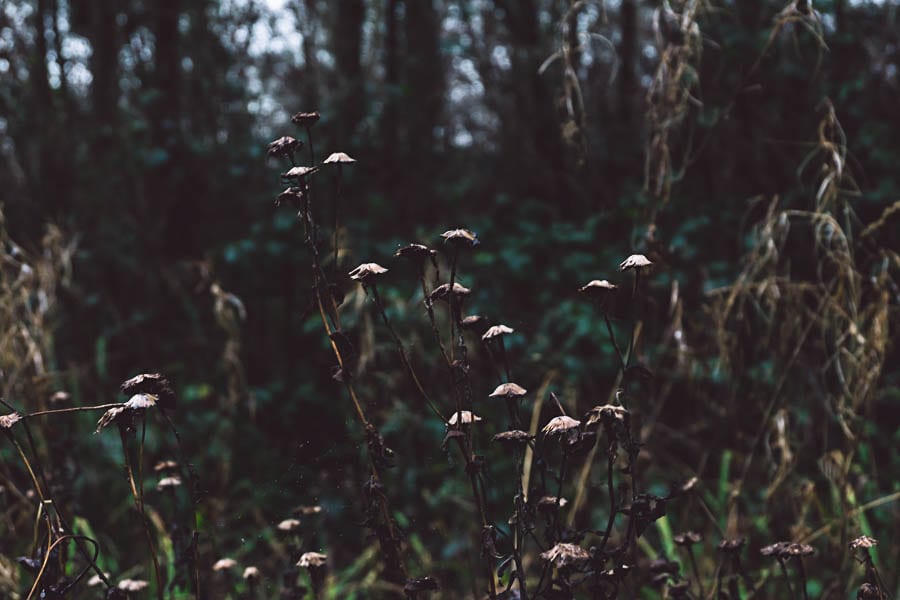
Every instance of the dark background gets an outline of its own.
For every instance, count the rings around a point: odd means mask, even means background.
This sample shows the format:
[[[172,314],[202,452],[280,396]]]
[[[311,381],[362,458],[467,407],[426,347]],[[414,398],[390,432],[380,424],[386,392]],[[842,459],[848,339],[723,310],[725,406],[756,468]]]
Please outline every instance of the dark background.
[[[555,389],[576,415],[606,400],[615,382],[615,358],[601,319],[576,291],[590,279],[608,278],[628,288],[616,265],[634,251],[654,260],[637,357],[657,373],[636,404],[647,429],[647,483],[663,491],[674,478],[696,475],[722,529],[751,538],[751,566],[764,568],[757,547],[781,539],[798,539],[830,523],[843,522],[818,538],[813,588],[844,598],[861,573],[844,549],[861,527],[882,541],[882,561],[897,564],[899,523],[895,501],[841,522],[851,509],[897,491],[900,377],[896,365],[898,215],[863,235],[900,196],[900,27],[896,2],[816,1],[812,15],[784,2],[715,1],[701,5],[685,30],[678,21],[691,2],[515,0],[330,2],[5,0],[0,9],[0,199],[5,220],[3,397],[23,411],[46,407],[54,390],[67,390],[74,405],[116,401],[119,381],[141,371],[162,370],[174,380],[182,401],[175,417],[200,476],[204,567],[225,554],[265,569],[273,582],[287,563],[273,526],[299,504],[323,504],[324,514],[304,520],[302,547],[330,553],[338,597],[347,597],[378,570],[374,544],[361,524],[362,436],[343,388],[331,378],[334,361],[312,302],[309,260],[293,210],[272,205],[285,164],[266,157],[265,144],[284,133],[307,139],[288,117],[298,110],[322,111],[313,132],[317,160],[341,150],[359,160],[345,171],[337,284],[345,295],[344,314],[362,362],[358,379],[369,411],[399,458],[386,486],[410,539],[411,571],[438,576],[453,597],[468,588],[475,545],[465,532],[472,513],[461,468],[440,450],[444,426],[419,404],[370,303],[344,273],[360,262],[376,261],[392,269],[383,294],[418,367],[429,382],[442,378],[413,269],[390,258],[398,245],[416,240],[439,248],[443,230],[467,226],[483,242],[461,260],[459,280],[474,290],[470,308],[517,329],[507,342],[515,380],[530,390]],[[103,542],[103,564],[116,575],[146,562],[133,519],[115,434],[91,435],[95,414],[46,423],[38,444],[67,504]],[[30,550],[30,514],[12,489],[29,487],[10,446],[3,445],[2,564]],[[493,519],[505,523],[512,491],[508,458],[489,455]],[[705,570],[713,571],[718,535],[697,507],[669,514],[670,528],[707,531]],[[577,522],[606,521],[600,467]],[[331,235],[333,181],[315,178],[317,212],[326,238]],[[475,392],[487,394],[497,382],[482,351],[473,351]],[[768,215],[784,210],[807,211],[791,232],[764,227]],[[764,434],[737,500],[728,498],[760,427]],[[764,417],[772,396],[789,424],[783,439]],[[171,442],[151,430],[148,462],[174,453]],[[840,484],[822,466],[831,455],[848,461]],[[19,286],[19,263],[33,264],[38,275]],[[735,288],[746,302],[732,312],[722,301]],[[669,551],[662,532],[647,535],[656,552]],[[615,319],[621,336],[629,331],[625,304]],[[834,310],[819,303],[825,289],[835,296]]]

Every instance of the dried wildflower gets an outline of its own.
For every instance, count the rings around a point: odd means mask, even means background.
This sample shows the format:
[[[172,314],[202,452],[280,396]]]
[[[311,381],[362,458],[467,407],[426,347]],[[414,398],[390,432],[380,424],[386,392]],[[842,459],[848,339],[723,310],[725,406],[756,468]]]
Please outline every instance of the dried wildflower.
[[[479,315],[470,315],[463,318],[460,323],[461,328],[465,330],[479,331],[480,330],[486,330],[488,320],[486,317]]]
[[[248,581],[252,580],[256,580],[260,578],[260,573],[259,569],[255,566],[249,566],[244,569],[242,576],[243,579]]]
[[[147,394],[155,396],[157,401],[162,408],[169,409],[174,409],[176,402],[176,396],[171,383],[162,373],[142,373],[124,381],[120,387],[122,394],[131,395],[134,400],[134,395]]]
[[[357,161],[345,153],[341,152],[336,152],[331,154],[324,160],[324,164],[330,164],[334,163],[339,164],[355,163]]]
[[[172,491],[183,484],[180,478],[176,476],[162,478],[157,484],[156,489],[159,491]]]
[[[593,280],[579,289],[580,292],[593,299],[600,300],[607,298],[609,294],[617,289],[617,286],[604,279],[605,280]]]
[[[87,586],[91,587],[95,587],[103,583],[104,583],[103,578],[101,578],[99,574],[96,573],[90,577],[87,582]],[[110,575],[108,573],[104,573],[104,576],[108,579]]]
[[[304,178],[309,175],[313,174],[319,170],[319,167],[295,166],[290,169],[281,175],[282,179],[295,179],[299,180]]]
[[[178,463],[172,460],[164,460],[156,463],[153,468],[154,472],[173,471],[178,469]]]
[[[511,445],[524,444],[529,442],[534,437],[525,431],[517,430],[510,430],[494,435],[492,439],[493,441]]]
[[[127,592],[136,592],[141,591],[149,587],[149,583],[145,580],[127,579],[123,579],[117,585],[118,589]]]
[[[727,554],[734,554],[739,553],[745,544],[746,539],[742,537],[723,540],[718,546],[719,550]]]
[[[269,143],[267,147],[268,156],[271,157],[293,156],[294,152],[302,148],[302,142],[290,136],[283,136]]]
[[[300,527],[301,523],[298,519],[289,518],[284,520],[277,524],[277,530],[285,532],[290,532],[295,530]]]
[[[552,436],[557,436],[565,434],[581,426],[581,422],[565,415],[552,418],[550,422],[545,425],[542,431],[545,435]]]
[[[449,243],[457,247],[473,247],[479,243],[476,234],[469,230],[465,229],[454,229],[443,232],[440,236],[444,239],[445,243]]]
[[[793,557],[798,557],[809,556],[815,553],[814,549],[811,545],[802,543],[789,543],[785,550],[786,556]]]
[[[349,272],[351,279],[363,283],[364,285],[373,283],[378,276],[382,275],[389,270],[375,263],[363,263],[358,266]]]
[[[786,549],[790,542],[778,542],[762,547],[760,550],[761,555],[766,556],[774,556],[779,558],[783,558],[785,554]]]
[[[882,600],[886,597],[881,592],[877,586],[871,583],[863,583],[858,590],[857,595],[857,600]]]
[[[568,543],[558,543],[549,550],[540,554],[542,559],[553,564],[556,568],[562,568],[576,566],[585,562],[590,558],[590,553],[579,546]]]
[[[515,330],[503,324],[490,327],[482,336],[482,340],[486,341],[495,338],[504,336],[513,333]]]
[[[68,392],[60,390],[51,395],[49,400],[51,404],[60,404],[67,403],[71,400],[71,396]]]
[[[451,295],[449,283],[445,283],[437,287],[430,293],[429,297],[432,301],[437,300],[446,300]],[[471,290],[463,286],[457,282],[454,282],[452,290],[452,294],[458,298],[464,297],[471,294]]]
[[[316,569],[325,566],[327,558],[327,555],[316,552],[307,552],[302,555],[297,563],[297,566],[309,569]]]
[[[126,409],[123,404],[122,406],[114,407],[106,411],[97,422],[97,426],[95,432],[99,432],[100,431],[112,423],[117,421],[126,413]]]
[[[848,545],[850,550],[864,549],[868,549],[878,545],[878,541],[871,537],[863,535],[851,541]]]
[[[476,422],[482,421],[482,418],[469,411],[456,412],[448,419],[448,425],[455,426],[458,424],[465,425],[469,425]]]
[[[521,398],[527,394],[527,390],[517,384],[512,382],[500,384],[488,397],[495,398],[499,397],[504,398]]]
[[[688,547],[701,542],[703,538],[701,534],[693,531],[687,531],[674,536],[673,540],[676,545]]]
[[[281,192],[276,198],[275,203],[276,207],[280,207],[284,203],[289,203],[295,207],[299,207],[305,197],[305,191],[301,188],[292,186]]]
[[[310,112],[298,112],[291,117],[291,121],[295,124],[303,128],[310,128],[317,123],[321,116],[318,111],[314,111]]]
[[[412,243],[405,246],[398,248],[395,254],[396,257],[420,260],[423,260],[437,253],[433,250],[424,245],[416,243]]]
[[[589,410],[585,417],[587,426],[591,426],[599,422],[607,426],[626,423],[630,414],[628,410],[620,405],[609,405],[596,406]]]
[[[6,415],[0,415],[0,429],[11,429],[13,425],[22,420],[22,416],[18,412],[13,412]]]
[[[636,496],[630,506],[621,509],[622,513],[630,516],[634,522],[636,534],[640,537],[650,524],[666,515],[666,500],[661,497],[644,493]]]
[[[552,512],[567,505],[569,501],[565,498],[559,498],[556,496],[542,496],[537,502],[537,509],[546,512]]]
[[[410,578],[406,580],[404,587],[404,591],[413,593],[418,592],[436,591],[436,590],[440,589],[438,582],[430,576],[425,576],[417,578]]]
[[[212,568],[213,571],[219,571],[228,570],[232,569],[238,565],[237,561],[231,558],[226,557],[218,560],[214,564]]]
[[[652,265],[652,262],[645,256],[641,254],[635,254],[630,256],[620,263],[620,270],[624,271],[632,269],[640,269]]]

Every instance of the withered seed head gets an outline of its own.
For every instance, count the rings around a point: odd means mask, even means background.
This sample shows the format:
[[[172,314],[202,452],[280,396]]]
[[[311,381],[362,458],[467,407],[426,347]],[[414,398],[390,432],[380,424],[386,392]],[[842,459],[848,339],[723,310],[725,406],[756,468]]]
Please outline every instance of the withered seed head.
[[[465,425],[470,425],[473,423],[482,421],[482,418],[469,411],[465,410],[461,412],[456,412],[449,418],[448,423],[450,426],[454,426],[458,424]]]
[[[156,463],[153,468],[154,472],[173,471],[178,470],[178,463],[172,460],[164,460]]]
[[[319,167],[296,166],[281,174],[282,179],[294,179],[299,180],[304,178],[309,175],[316,173],[319,169]]]
[[[358,266],[349,272],[351,279],[358,281],[364,284],[373,284],[377,278],[389,270],[375,263],[363,263]]]
[[[878,541],[871,537],[863,535],[851,541],[848,545],[851,550],[864,549],[868,549],[878,545]]]
[[[482,340],[486,341],[494,338],[501,337],[513,333],[515,330],[505,325],[500,324],[490,327],[482,336]]]
[[[302,148],[302,142],[290,136],[283,136],[269,143],[267,147],[268,157],[274,157],[291,156],[296,151]]]
[[[242,576],[244,580],[250,581],[259,579],[260,575],[259,569],[255,566],[249,566],[245,568]]]
[[[596,280],[596,279],[578,289],[579,291],[589,297],[595,299],[605,299],[609,294],[617,289],[617,286],[604,279],[605,280]]]
[[[321,116],[318,111],[313,111],[311,112],[298,112],[291,117],[292,122],[303,128],[310,128],[317,123]]]
[[[290,532],[295,530],[300,527],[301,523],[298,519],[289,518],[284,520],[277,524],[277,530],[284,532]]]
[[[883,600],[885,597],[876,585],[867,582],[862,584],[858,590],[857,595],[857,600]]]
[[[701,542],[703,538],[701,534],[693,531],[688,531],[674,536],[673,540],[676,545],[687,547]]]
[[[527,390],[517,384],[512,382],[500,384],[488,397],[496,398],[498,397],[509,398],[521,398],[527,394]]]
[[[288,203],[295,207],[299,206],[305,197],[305,193],[302,188],[292,186],[281,192],[276,198],[275,203],[276,207],[280,207],[284,203]]]
[[[450,295],[450,287],[448,282],[437,287],[431,292],[429,296],[432,301],[437,300],[446,300]],[[454,282],[452,290],[452,294],[458,298],[462,298],[471,294],[471,290],[463,286],[457,282]]]
[[[463,318],[460,323],[461,329],[476,331],[482,330],[483,331],[487,329],[488,318],[480,315],[470,315]]]
[[[123,579],[117,585],[118,589],[127,592],[136,592],[141,591],[149,587],[149,583],[145,580],[127,579]]]
[[[345,153],[341,152],[336,152],[331,154],[324,160],[324,164],[330,164],[334,163],[341,164],[354,163],[357,161]]]
[[[556,496],[542,496],[537,502],[538,509],[544,512],[553,512],[560,508],[564,507],[568,504],[568,500],[564,498],[559,498]]]
[[[584,549],[579,546],[568,543],[558,543],[549,550],[540,555],[543,560],[550,562],[558,568],[562,568],[571,566],[575,566],[584,562],[590,558],[590,554]]]
[[[326,565],[327,555],[316,552],[307,552],[302,555],[297,563],[298,566],[312,570],[313,569],[317,569]]]
[[[590,426],[600,422],[609,425],[617,422],[624,423],[630,414],[628,410],[621,406],[607,404],[609,405],[596,406],[589,410],[586,416],[586,425]]]
[[[176,476],[170,477],[165,477],[160,480],[157,484],[156,489],[159,491],[174,491],[178,487],[182,485],[182,482],[180,478]]]
[[[725,553],[735,554],[740,552],[746,541],[742,536],[737,538],[723,540],[718,546],[719,550]]]
[[[395,254],[396,257],[420,260],[428,258],[437,252],[422,244],[412,243],[405,246],[398,248]]]
[[[11,429],[13,425],[22,420],[22,416],[18,412],[13,412],[6,415],[0,415],[0,429]]]
[[[513,445],[518,445],[527,443],[533,438],[530,434],[524,431],[518,430],[510,430],[494,435],[491,441]]]
[[[766,556],[775,556],[780,558],[785,556],[785,551],[790,542],[777,542],[763,547],[760,550],[761,555]]]
[[[51,395],[50,400],[51,404],[60,404],[69,402],[71,400],[71,396],[67,391],[60,390]]]
[[[218,560],[212,567],[213,571],[219,571],[228,570],[232,569],[237,566],[237,561],[231,558],[226,557]]]
[[[476,234],[469,230],[460,228],[446,231],[440,235],[445,242],[461,248],[464,247],[473,247],[479,243]]]
[[[634,269],[640,269],[652,265],[652,262],[645,256],[641,254],[633,254],[620,263],[620,270],[623,271]]]
[[[542,430],[545,435],[552,436],[559,436],[577,428],[581,425],[581,422],[568,416],[559,416],[552,419],[546,424]]]
[[[134,396],[140,394],[149,394],[155,396],[158,403],[162,408],[169,409],[174,409],[176,404],[177,399],[170,380],[161,373],[143,373],[126,380],[121,384],[120,389],[123,394]]]

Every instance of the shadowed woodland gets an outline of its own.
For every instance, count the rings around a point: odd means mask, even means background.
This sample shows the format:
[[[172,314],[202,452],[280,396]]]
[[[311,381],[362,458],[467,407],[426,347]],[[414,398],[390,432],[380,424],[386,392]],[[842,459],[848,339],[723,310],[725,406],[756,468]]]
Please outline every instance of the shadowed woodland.
[[[900,597],[900,374],[896,336],[900,311],[900,3],[844,0],[267,0],[4,0],[0,16],[0,599],[532,598],[885,599]]]

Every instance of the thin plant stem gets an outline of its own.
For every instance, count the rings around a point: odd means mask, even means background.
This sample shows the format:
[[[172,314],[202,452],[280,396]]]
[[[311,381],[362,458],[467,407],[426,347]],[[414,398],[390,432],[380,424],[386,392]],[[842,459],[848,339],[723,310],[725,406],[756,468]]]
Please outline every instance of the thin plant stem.
[[[698,585],[699,594],[702,599],[705,595],[704,587],[702,581],[700,577],[699,572],[693,550],[691,545],[687,545],[686,548],[688,553],[692,568],[693,573]]]
[[[781,569],[784,579],[789,591],[789,597],[796,598],[794,590],[790,580],[789,574],[784,560],[781,558],[779,556],[777,560]]]

